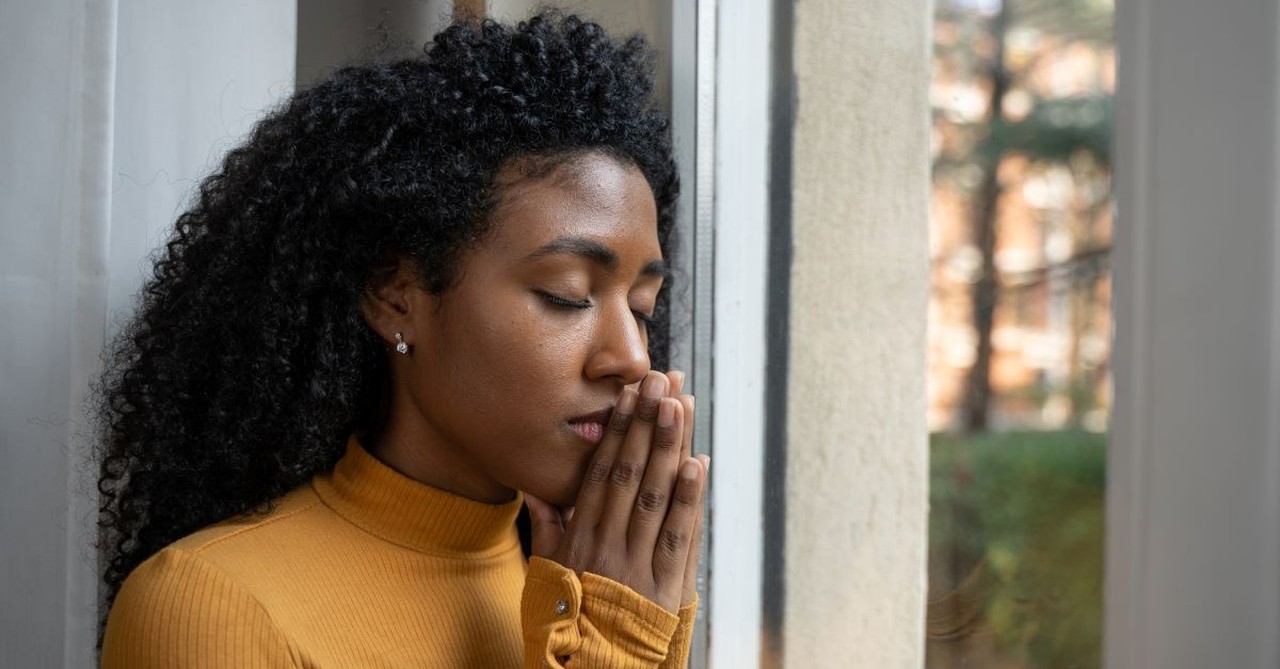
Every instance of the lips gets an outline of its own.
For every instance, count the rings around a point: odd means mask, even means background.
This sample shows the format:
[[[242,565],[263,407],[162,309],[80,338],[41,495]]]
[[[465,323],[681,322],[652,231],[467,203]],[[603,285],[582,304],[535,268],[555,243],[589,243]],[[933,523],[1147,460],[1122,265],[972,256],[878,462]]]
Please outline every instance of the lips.
[[[612,407],[606,407],[605,409],[573,418],[568,421],[572,430],[585,440],[592,444],[597,444],[602,441],[605,428],[612,412]]]

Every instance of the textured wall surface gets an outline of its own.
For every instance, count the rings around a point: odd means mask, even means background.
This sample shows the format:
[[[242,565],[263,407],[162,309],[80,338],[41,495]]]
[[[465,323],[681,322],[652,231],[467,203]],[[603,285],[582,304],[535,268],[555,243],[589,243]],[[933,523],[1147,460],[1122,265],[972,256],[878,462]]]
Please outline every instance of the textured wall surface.
[[[796,4],[794,61],[798,99],[794,132],[792,221],[794,248],[791,293],[787,461],[786,589],[784,651],[786,667],[918,668],[922,667],[927,535],[927,438],[925,420],[925,352],[927,273],[928,100],[930,4],[889,0],[810,0]]]

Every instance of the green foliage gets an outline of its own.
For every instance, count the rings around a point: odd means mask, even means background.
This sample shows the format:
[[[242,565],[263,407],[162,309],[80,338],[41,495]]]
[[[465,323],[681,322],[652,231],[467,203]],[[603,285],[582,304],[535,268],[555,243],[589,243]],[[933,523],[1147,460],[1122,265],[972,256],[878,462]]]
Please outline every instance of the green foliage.
[[[1114,40],[1114,0],[1018,0],[1011,3],[1015,24],[1022,27],[1034,28],[1043,32],[1073,39],[1109,44]]]
[[[1105,435],[1083,432],[1017,433],[965,435],[933,435],[931,473],[930,568],[935,600],[952,588],[969,589],[968,599],[981,608],[983,632],[992,633],[1003,652],[1034,667],[1101,667],[1101,652],[1105,473]]]
[[[1037,100],[1030,114],[1021,121],[1011,122],[1002,117],[991,122],[990,137],[979,150],[996,155],[1015,152],[1022,153],[1034,160],[1053,162],[1066,162],[1077,151],[1088,151],[1105,164],[1110,164],[1113,115],[1113,96],[1099,96]]]
[[[1114,0],[1008,0],[1013,27],[1034,29],[1042,32],[1078,40],[1109,44],[1113,42]],[[979,16],[985,13],[975,11],[975,7],[987,3],[977,3],[972,0],[937,0],[935,13],[940,17],[951,18],[967,16]]]

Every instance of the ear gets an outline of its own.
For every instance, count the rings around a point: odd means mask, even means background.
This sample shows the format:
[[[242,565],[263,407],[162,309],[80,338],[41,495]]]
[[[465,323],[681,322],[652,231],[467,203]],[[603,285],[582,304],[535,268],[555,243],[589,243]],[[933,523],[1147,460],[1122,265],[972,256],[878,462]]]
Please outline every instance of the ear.
[[[390,264],[375,270],[366,285],[360,304],[361,314],[370,327],[390,346],[394,346],[396,333],[400,333],[408,345],[413,346],[422,333],[417,331],[433,297],[425,290],[414,260],[402,257]]]

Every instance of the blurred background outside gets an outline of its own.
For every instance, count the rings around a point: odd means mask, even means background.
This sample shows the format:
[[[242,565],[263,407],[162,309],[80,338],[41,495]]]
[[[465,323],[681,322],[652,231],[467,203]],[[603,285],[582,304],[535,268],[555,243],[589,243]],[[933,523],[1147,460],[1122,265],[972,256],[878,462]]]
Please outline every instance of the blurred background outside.
[[[939,0],[936,10],[931,94],[933,179],[930,224],[931,294],[929,310],[928,419],[931,435],[931,493],[927,659],[928,669],[1066,667],[1095,668],[1102,664],[1105,454],[1110,398],[1112,186],[1111,151],[1115,81],[1114,6],[1109,0]]]

